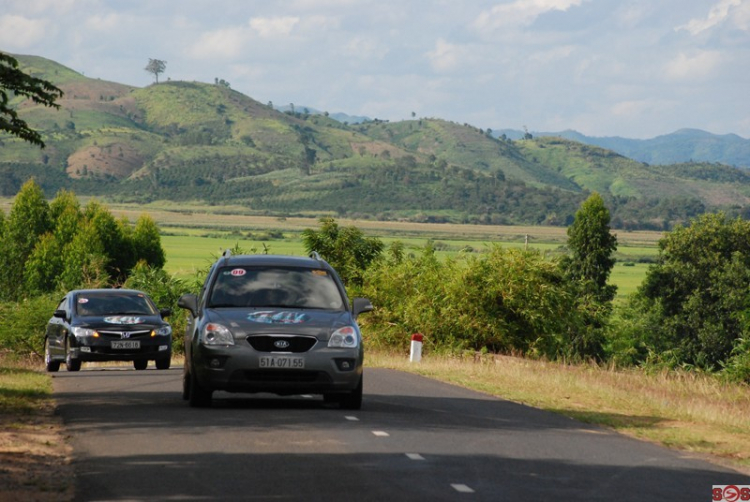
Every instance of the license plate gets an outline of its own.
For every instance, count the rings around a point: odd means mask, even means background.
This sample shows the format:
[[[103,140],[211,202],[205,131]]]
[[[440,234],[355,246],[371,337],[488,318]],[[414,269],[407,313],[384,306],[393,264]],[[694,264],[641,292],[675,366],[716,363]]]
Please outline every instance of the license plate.
[[[290,369],[304,369],[305,365],[305,361],[303,357],[275,356],[262,356],[260,359],[260,368]]]
[[[121,341],[111,341],[111,349],[140,349],[140,340],[123,340]]]

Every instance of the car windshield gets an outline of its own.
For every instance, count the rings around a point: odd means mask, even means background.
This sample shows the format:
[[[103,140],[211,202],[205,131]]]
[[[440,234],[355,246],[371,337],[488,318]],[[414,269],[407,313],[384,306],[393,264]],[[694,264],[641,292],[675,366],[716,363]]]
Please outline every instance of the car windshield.
[[[335,310],[345,310],[344,301],[335,281],[328,271],[320,269],[282,267],[226,267],[219,270],[211,291],[208,307],[218,308],[225,307],[231,308],[236,307],[301,308]]]
[[[79,294],[76,299],[76,310],[78,315],[83,316],[131,315],[153,315],[157,313],[154,307],[144,294],[102,293],[93,293],[89,294]]]

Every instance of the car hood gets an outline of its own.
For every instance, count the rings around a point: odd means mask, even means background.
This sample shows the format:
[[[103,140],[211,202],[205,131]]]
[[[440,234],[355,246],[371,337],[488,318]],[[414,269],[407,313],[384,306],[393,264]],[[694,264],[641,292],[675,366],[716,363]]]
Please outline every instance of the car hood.
[[[113,314],[115,315],[99,316],[79,317],[75,325],[93,329],[105,330],[130,331],[138,331],[148,329],[160,328],[168,324],[158,315],[125,315]]]
[[[314,336],[321,340],[327,340],[333,331],[346,325],[354,325],[351,314],[347,311],[329,311],[302,309],[262,308],[256,309],[207,309],[207,321],[220,323],[229,328],[236,336],[277,333]]]

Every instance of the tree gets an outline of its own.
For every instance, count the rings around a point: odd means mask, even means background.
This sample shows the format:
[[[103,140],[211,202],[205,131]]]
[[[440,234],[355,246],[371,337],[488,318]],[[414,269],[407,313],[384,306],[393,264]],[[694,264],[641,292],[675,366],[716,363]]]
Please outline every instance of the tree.
[[[0,298],[11,300],[16,300],[22,291],[24,280],[24,272],[25,264],[37,243],[39,237],[50,230],[49,206],[45,199],[41,188],[33,179],[26,182],[17,195],[5,223],[5,227],[0,246],[0,255],[3,265],[0,269]]]
[[[157,85],[159,81],[158,79],[159,75],[165,71],[167,62],[162,60],[149,58],[149,64],[143,69],[146,71],[153,74],[155,78]]]
[[[615,262],[613,255],[617,248],[617,240],[610,230],[610,214],[601,196],[597,193],[593,193],[581,206],[575,215],[574,223],[567,229],[569,254],[561,261],[561,265],[567,276],[575,281],[581,281],[586,291],[592,293],[597,300],[604,303],[612,300],[616,293],[616,286],[606,284]]]
[[[136,223],[132,238],[136,256],[136,261],[144,260],[150,267],[157,268],[162,268],[166,261],[165,254],[161,244],[158,227],[153,219],[149,215],[145,214],[140,216]]]
[[[320,218],[321,227],[319,231],[308,229],[303,230],[303,243],[308,253],[317,252],[336,269],[345,285],[362,284],[363,273],[374,260],[378,258],[384,247],[382,241],[376,238],[368,238],[363,235],[362,231],[355,227],[340,228],[333,218]]]
[[[724,213],[703,215],[693,221],[689,227],[679,227],[667,234],[659,243],[660,252],[657,264],[650,268],[639,292],[642,298],[644,316],[657,316],[656,333],[643,334],[653,340],[652,351],[676,364],[686,363],[708,369],[718,369],[730,356],[734,348],[750,338],[750,293],[747,288],[750,281],[750,222],[739,219],[729,220]]]
[[[63,96],[63,91],[49,82],[45,80],[29,76],[19,69],[18,60],[0,51],[0,131],[5,131],[42,148],[46,147],[39,133],[31,129],[25,121],[19,118],[18,114],[9,104],[10,99],[9,92],[15,95],[25,96],[34,102],[45,106],[60,109],[56,101]]]

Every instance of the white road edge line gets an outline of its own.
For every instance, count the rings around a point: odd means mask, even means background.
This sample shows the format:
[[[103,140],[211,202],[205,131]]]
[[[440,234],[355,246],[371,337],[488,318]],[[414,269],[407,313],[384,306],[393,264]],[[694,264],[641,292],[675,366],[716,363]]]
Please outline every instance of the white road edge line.
[[[472,489],[468,486],[464,484],[451,484],[451,487],[458,492],[463,493],[474,493],[474,490]]]
[[[372,431],[373,434],[378,437],[389,437],[389,435],[387,432],[383,431]]]
[[[344,418],[349,421],[359,421],[359,419],[357,417],[353,416],[345,416]]]
[[[414,460],[425,460],[425,458],[419,454],[417,453],[407,453],[406,455],[409,459]]]

